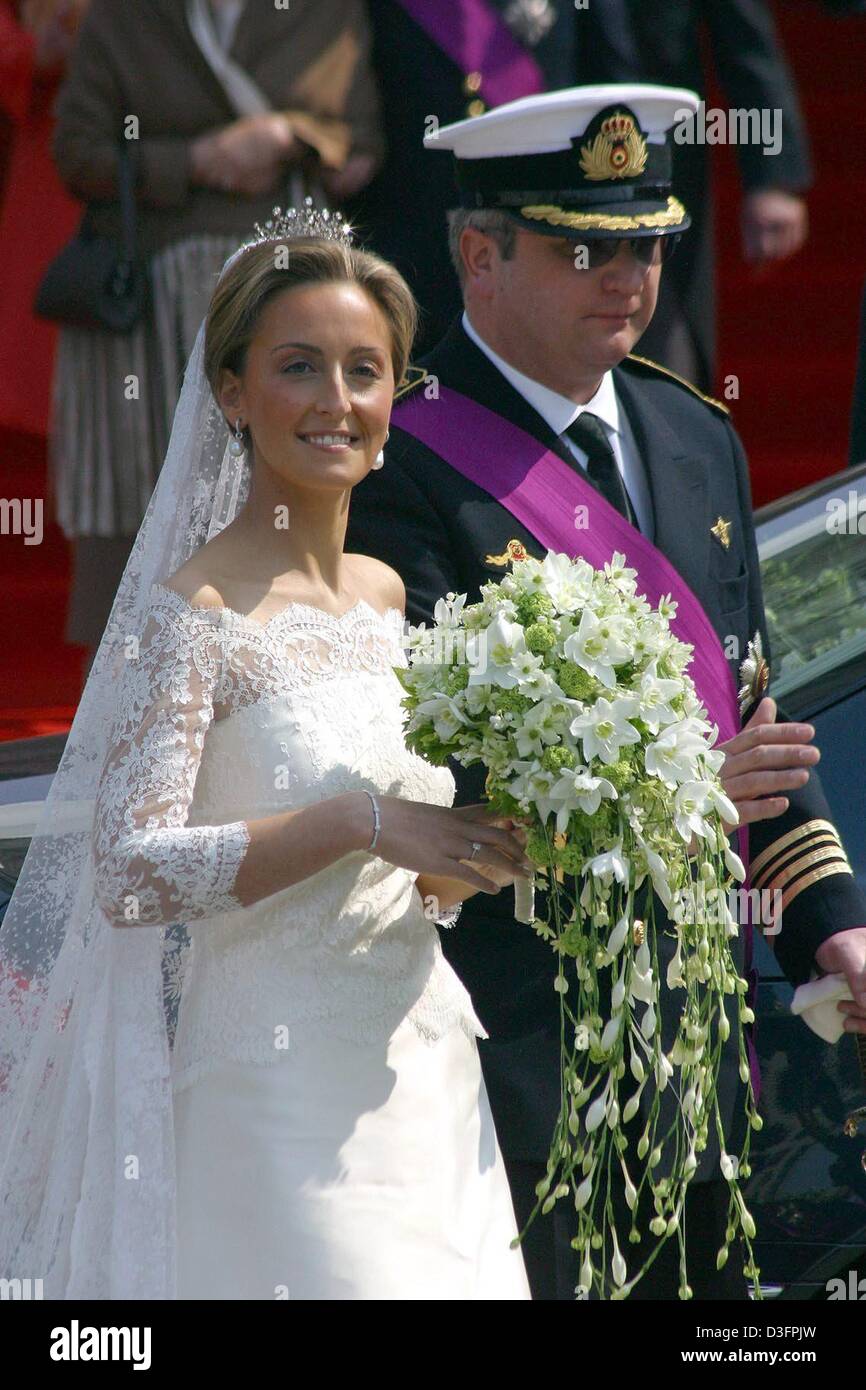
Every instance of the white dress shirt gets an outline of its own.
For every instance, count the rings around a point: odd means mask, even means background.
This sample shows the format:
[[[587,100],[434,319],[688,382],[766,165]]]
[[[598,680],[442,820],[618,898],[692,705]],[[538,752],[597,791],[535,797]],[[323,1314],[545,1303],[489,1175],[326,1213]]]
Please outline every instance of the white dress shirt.
[[[520,372],[501,357],[482,339],[464,311],[461,323],[470,338],[524,399],[546,422],[558,437],[585,411],[590,411],[601,420],[641,532],[652,537],[653,527],[653,511],[648,479],[626,413],[620,409],[611,370],[605,373],[594,396],[584,404],[578,404]],[[566,434],[563,441],[583,470],[587,469],[587,454]]]

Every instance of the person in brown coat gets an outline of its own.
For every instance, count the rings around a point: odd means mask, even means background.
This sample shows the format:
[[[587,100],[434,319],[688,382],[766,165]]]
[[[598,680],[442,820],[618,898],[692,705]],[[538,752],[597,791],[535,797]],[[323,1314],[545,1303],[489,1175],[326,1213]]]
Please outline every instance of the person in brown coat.
[[[54,155],[61,177],[72,194],[86,203],[95,233],[120,238],[121,220],[118,186],[119,150],[128,150],[135,173],[138,249],[147,260],[150,292],[147,310],[129,335],[66,325],[60,335],[54,387],[50,480],[57,520],[74,546],[74,571],[66,638],[95,649],[163,459],[183,371],[216,277],[226,258],[278,204],[286,206],[309,194],[333,207],[367,182],[382,158],[377,91],[369,64],[366,10],[361,0],[292,0],[287,7],[226,0],[93,0],[59,100]]]

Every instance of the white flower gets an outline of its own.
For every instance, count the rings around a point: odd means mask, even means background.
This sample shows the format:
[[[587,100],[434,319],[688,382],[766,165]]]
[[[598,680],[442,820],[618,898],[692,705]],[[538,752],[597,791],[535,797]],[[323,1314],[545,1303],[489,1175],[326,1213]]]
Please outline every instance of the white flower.
[[[697,771],[696,758],[704,753],[706,746],[702,733],[701,720],[686,719],[667,726],[662,734],[645,749],[645,766],[648,773],[657,777],[672,789],[682,782],[695,780]]]
[[[593,1181],[591,1176],[583,1180],[579,1186],[575,1194],[575,1209],[579,1211],[587,1204],[592,1193]]]
[[[548,813],[556,808],[556,831],[565,832],[572,811],[579,808],[591,816],[596,812],[603,797],[617,799],[617,791],[606,778],[591,776],[585,766],[562,770],[558,779],[550,788],[546,804]]]
[[[566,704],[562,700],[545,698],[538,701],[522,718],[522,724],[515,734],[515,744],[521,757],[540,756],[546,746],[559,742],[565,730],[568,717],[577,702],[570,701]]]
[[[621,1013],[615,1013],[608,1021],[602,1034],[601,1041],[601,1048],[603,1052],[609,1052],[613,1047],[619,1035],[621,1025],[622,1017]]]
[[[738,1157],[722,1152],[720,1159],[720,1166],[724,1177],[729,1181],[734,1180],[737,1176],[739,1165]]]
[[[680,716],[673,711],[669,702],[682,693],[682,681],[658,677],[656,657],[643,672],[639,686],[640,708],[640,717],[653,734],[657,734],[661,725],[675,722]]]
[[[616,684],[614,666],[629,660],[631,653],[629,645],[625,640],[626,619],[620,616],[599,618],[590,608],[584,608],[578,630],[570,634],[563,643],[564,654],[611,690]]]
[[[674,805],[674,818],[677,831],[686,844],[690,843],[693,834],[703,837],[707,836],[708,827],[703,815],[711,809],[710,784],[704,781],[684,782],[677,790]]]
[[[589,710],[573,719],[570,725],[570,733],[582,740],[585,757],[588,761],[599,756],[607,765],[617,761],[621,747],[641,742],[641,735],[628,720],[640,714],[640,703],[636,696],[617,696],[611,701],[601,696]]]
[[[654,888],[666,909],[670,909],[673,902],[673,897],[668,878],[668,870],[660,855],[645,844],[642,837],[638,834],[638,839],[643,851],[652,880]]]
[[[629,860],[622,854],[622,845],[621,840],[610,850],[596,856],[587,863],[586,867],[595,875],[609,882],[613,876],[620,883],[627,882],[629,866]]]
[[[617,922],[612,930],[608,939],[606,948],[608,953],[613,957],[619,953],[625,943],[628,933],[630,924],[628,915],[624,914]]]
[[[637,570],[626,566],[625,562],[626,558],[623,553],[615,551],[612,556],[610,561],[605,562],[603,572],[605,580],[613,585],[624,593],[633,594],[635,589],[635,581],[637,574]]]
[[[473,646],[473,662],[468,681],[469,685],[483,684],[514,688],[519,682],[514,667],[518,661],[522,662],[527,658],[534,659],[526,647],[524,629],[520,623],[510,620],[503,612],[498,612],[489,627],[475,637],[477,647]]]
[[[727,868],[734,878],[741,882],[745,880],[746,874],[745,868],[740,857],[731,849],[726,839],[723,846],[724,857]]]
[[[433,612],[434,624],[443,627],[456,627],[460,625],[462,611],[467,599],[467,594],[456,595],[450,591],[445,597],[437,600]]]
[[[584,605],[589,597],[595,572],[592,566],[582,559],[574,561],[567,554],[548,551],[540,566],[545,592],[559,612],[573,612]]]
[[[606,1091],[590,1105],[586,1119],[586,1129],[588,1134],[593,1133],[601,1124],[604,1119],[606,1113],[608,1092]]]
[[[681,954],[682,942],[678,937],[676,952],[667,965],[666,978],[667,986],[669,990],[686,987],[686,981],[683,974],[683,966]]]
[[[645,939],[635,954],[634,967],[629,985],[629,1000],[639,999],[651,1005],[655,998],[655,989],[652,971],[652,959]]]
[[[729,824],[739,825],[739,814],[735,805],[727,796],[718,784],[712,781],[709,785],[708,795],[712,804],[719,812],[724,820]]]
[[[534,804],[544,821],[554,808],[554,804],[550,797],[551,787],[560,775],[541,767],[537,760],[514,760],[513,767],[516,775],[509,784],[508,792],[524,805]]]
[[[432,721],[436,736],[444,741],[451,739],[461,727],[467,726],[469,721],[463,716],[452,697],[440,694],[421,702],[416,709],[413,724],[417,725],[428,720]]]

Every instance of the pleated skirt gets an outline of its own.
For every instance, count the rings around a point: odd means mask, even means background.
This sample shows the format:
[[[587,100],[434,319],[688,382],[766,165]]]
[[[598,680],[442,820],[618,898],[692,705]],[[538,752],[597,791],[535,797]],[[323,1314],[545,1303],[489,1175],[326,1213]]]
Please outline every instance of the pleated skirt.
[[[65,536],[74,542],[73,571],[66,640],[93,644],[99,640],[132,545],[163,464],[185,368],[221,268],[238,243],[236,236],[210,235],[184,239],[156,253],[149,261],[150,302],[141,320],[128,335],[64,325],[59,334],[53,382],[49,447],[49,505]]]

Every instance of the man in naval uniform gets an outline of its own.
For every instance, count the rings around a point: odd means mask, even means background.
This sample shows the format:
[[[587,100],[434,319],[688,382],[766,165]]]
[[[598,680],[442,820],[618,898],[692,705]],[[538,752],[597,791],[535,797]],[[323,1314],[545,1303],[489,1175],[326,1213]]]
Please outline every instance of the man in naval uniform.
[[[511,558],[543,557],[547,547],[517,512],[516,496],[497,485],[497,455],[524,451],[529,472],[540,454],[599,501],[598,513],[689,589],[726,678],[738,679],[749,641],[759,633],[765,658],[755,668],[743,732],[736,704],[721,777],[750,834],[751,886],[781,893],[781,929],[772,942],[786,974],[798,984],[817,972],[844,971],[854,999],[841,1007],[847,1031],[866,1031],[866,910],[816,775],[812,727],[788,724],[765,695],[770,658],[745,456],[726,408],[632,351],[653,314],[663,262],[690,221],[669,183],[673,120],[695,94],[666,88],[610,86],[542,94],[443,129],[430,144],[453,153],[462,206],[450,214],[451,243],[466,307],[437,348],[415,368],[395,407],[384,465],[353,492],[346,548],[376,555],[403,575],[409,621],[431,623],[435,601],[450,591],[478,600],[480,583],[503,576]],[[513,888],[468,898],[455,928],[442,933],[444,952],[469,989],[490,1039],[479,1043],[483,1071],[521,1229],[534,1206],[559,1108],[559,1011],[550,946],[514,918]],[[687,1195],[686,1232],[691,1287],[698,1298],[744,1298],[743,1262],[733,1258],[717,1273],[716,1252],[724,1242],[729,1190],[719,1171],[719,1146],[712,1136]],[[522,1246],[534,1298],[573,1300],[578,1279],[571,1205],[565,1200],[531,1225]],[[719,1075],[719,1101],[728,1149],[737,1153],[744,1121],[734,1028]],[[631,1297],[676,1298],[679,1286],[677,1241],[670,1239]],[[458,805],[483,800],[484,769],[453,764]],[[655,902],[661,977],[672,946],[662,905]],[[670,1040],[678,1015],[675,992],[663,995],[662,1031]],[[740,972],[750,969],[745,930],[731,945]],[[580,553],[581,533],[574,529],[572,553]]]

